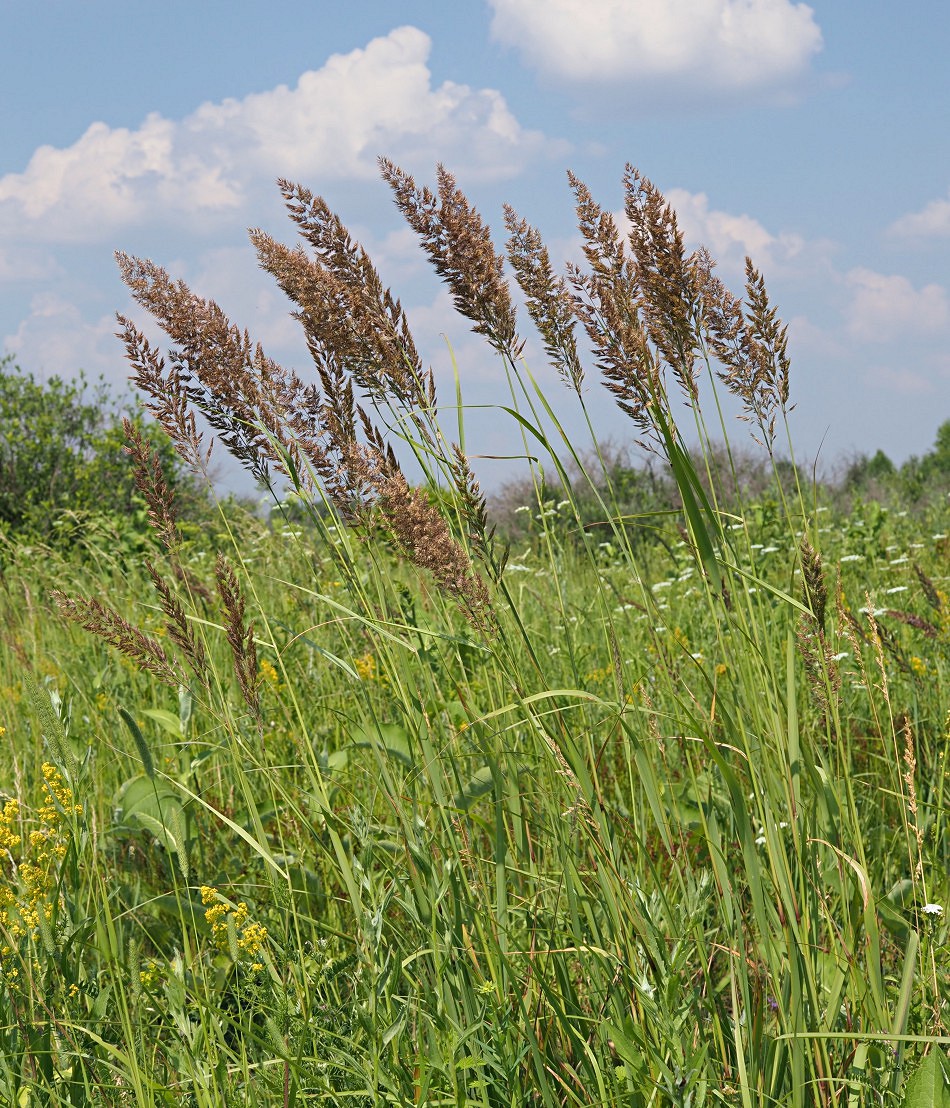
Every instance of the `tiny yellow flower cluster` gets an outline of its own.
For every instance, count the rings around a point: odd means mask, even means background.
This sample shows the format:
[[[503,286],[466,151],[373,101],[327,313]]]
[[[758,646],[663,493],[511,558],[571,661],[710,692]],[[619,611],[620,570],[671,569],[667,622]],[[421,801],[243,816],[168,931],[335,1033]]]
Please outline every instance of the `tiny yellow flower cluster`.
[[[924,676],[928,670],[927,663],[918,656],[914,655],[909,660],[910,667],[917,676]]]
[[[67,854],[70,835],[69,829],[63,826],[64,818],[82,815],[82,806],[74,802],[73,793],[54,765],[45,762],[42,767],[44,799],[37,813],[40,826],[29,832],[25,849],[18,825],[20,817],[20,802],[16,799],[7,800],[0,814],[0,850],[5,851],[10,863],[8,881],[0,884],[0,925],[15,941],[36,931],[40,922],[40,912],[47,921],[53,917],[53,903],[48,897],[57,884],[56,866]]]
[[[376,660],[372,653],[367,652],[361,656],[354,659],[354,667],[362,681],[373,680],[376,676]]]
[[[253,960],[259,955],[267,939],[267,931],[265,927],[249,919],[249,911],[245,902],[239,902],[234,908],[224,900],[215,888],[202,885],[200,891],[202,904],[206,907],[205,918],[211,927],[213,940],[218,950],[230,951],[230,941],[229,932],[233,929],[239,953]],[[262,963],[254,961],[250,967],[252,971],[256,972],[263,968]]]
[[[270,686],[275,689],[279,686],[279,675],[277,670],[271,662],[265,658],[260,660],[258,678],[259,682]]]
[[[603,667],[592,670],[585,674],[585,680],[591,683],[600,685],[609,681],[613,674],[613,669],[608,667]]]
[[[160,980],[161,972],[161,967],[159,963],[153,959],[149,959],[142,967],[139,972],[139,978],[141,985],[145,988],[151,988]]]

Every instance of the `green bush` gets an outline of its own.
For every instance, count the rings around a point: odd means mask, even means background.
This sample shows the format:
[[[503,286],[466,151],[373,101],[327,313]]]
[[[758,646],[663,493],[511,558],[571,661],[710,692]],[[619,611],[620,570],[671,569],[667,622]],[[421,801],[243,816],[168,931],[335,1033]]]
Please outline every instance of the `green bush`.
[[[83,520],[90,517],[102,524],[104,516],[121,530],[146,528],[131,463],[126,454],[123,418],[131,419],[152,443],[180,509],[188,516],[198,512],[205,499],[159,427],[145,422],[131,399],[119,399],[102,379],[92,385],[82,373],[73,382],[54,376],[44,383],[19,368],[8,356],[0,361],[0,529],[13,538],[73,544],[83,529]]]

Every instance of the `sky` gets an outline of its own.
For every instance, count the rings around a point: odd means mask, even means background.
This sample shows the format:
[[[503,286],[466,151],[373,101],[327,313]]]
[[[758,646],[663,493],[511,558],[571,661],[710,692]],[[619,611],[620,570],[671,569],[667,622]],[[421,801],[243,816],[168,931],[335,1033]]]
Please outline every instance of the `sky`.
[[[291,244],[294,236],[274,180],[288,177],[327,199],[403,302],[424,358],[436,371],[444,403],[454,403],[453,362],[458,366],[467,412],[467,447],[486,488],[502,485],[515,464],[488,456],[518,453],[517,430],[491,406],[508,400],[503,367],[451,304],[378,175],[377,157],[389,156],[423,185],[443,163],[504,244],[504,202],[542,231],[555,260],[580,256],[567,170],[582,178],[603,208],[621,213],[623,167],[635,164],[671,201],[689,247],[708,246],[728,287],[741,293],[744,257],[752,256],[789,331],[795,453],[827,470],[880,447],[897,463],[931,448],[937,427],[950,417],[950,11],[943,0],[896,5],[876,0],[495,0],[260,3],[255,0],[167,0],[161,5],[112,0],[0,0],[0,32],[6,47],[0,73],[0,350],[40,379],[86,373],[124,387],[128,371],[115,331],[117,310],[147,324],[117,275],[115,249],[150,258],[220,306],[277,360],[305,372],[308,354],[285,297],[259,269],[246,230],[257,226]],[[525,355],[571,434],[581,434],[581,418],[534,340]],[[589,368],[587,396],[602,436],[623,445],[634,433]],[[225,466],[222,480],[241,486]],[[532,334],[522,311],[519,332]]]

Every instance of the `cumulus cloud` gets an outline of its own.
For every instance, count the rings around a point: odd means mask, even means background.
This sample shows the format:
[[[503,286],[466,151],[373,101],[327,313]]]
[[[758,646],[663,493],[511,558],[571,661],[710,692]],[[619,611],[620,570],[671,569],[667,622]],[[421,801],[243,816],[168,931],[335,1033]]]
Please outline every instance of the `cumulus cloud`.
[[[847,329],[853,336],[869,341],[885,341],[899,336],[912,337],[936,332],[950,324],[950,299],[945,288],[936,284],[929,284],[918,290],[906,277],[899,275],[884,275],[858,266],[846,274],[846,284],[851,288],[851,300],[846,311]]]
[[[517,172],[549,145],[539,132],[523,130],[499,92],[446,81],[434,88],[427,63],[432,41],[420,30],[406,25],[345,55],[332,55],[320,69],[304,73],[293,88],[283,85],[268,91],[202,105],[180,122],[151,113],[136,131],[96,122],[69,148],[40,147],[22,173],[0,177],[0,227],[12,235],[25,225],[30,235],[60,240],[90,241],[119,226],[162,216],[204,224],[217,215],[233,216],[254,184],[269,184],[279,175],[309,180],[372,177],[381,152],[424,166],[443,159],[470,179],[504,177]]]
[[[726,271],[743,272],[745,256],[751,257],[755,265],[764,271],[767,280],[770,270],[774,272],[801,255],[805,248],[805,241],[801,235],[785,232],[773,235],[756,219],[746,214],[737,215],[710,207],[706,193],[692,193],[682,188],[671,188],[664,194],[676,213],[679,225],[689,243],[705,245],[719,265]]]
[[[114,383],[123,382],[127,372],[120,345],[115,337],[116,325],[114,314],[102,316],[94,322],[89,322],[77,307],[56,293],[44,292],[33,297],[28,315],[23,319],[14,333],[5,337],[3,345],[16,359],[20,365],[33,371],[40,377],[57,375],[70,377],[82,368],[93,378],[101,374]]]
[[[901,237],[910,238],[933,237],[950,237],[950,192],[947,198],[933,200],[919,211],[906,214],[893,223],[889,229],[891,234]]]
[[[822,36],[810,6],[785,0],[489,0],[494,11],[492,31],[497,41],[519,48],[529,64],[560,79],[582,82],[611,82],[672,87],[681,92],[684,83],[696,89],[730,92],[775,87],[801,75],[822,45]]]

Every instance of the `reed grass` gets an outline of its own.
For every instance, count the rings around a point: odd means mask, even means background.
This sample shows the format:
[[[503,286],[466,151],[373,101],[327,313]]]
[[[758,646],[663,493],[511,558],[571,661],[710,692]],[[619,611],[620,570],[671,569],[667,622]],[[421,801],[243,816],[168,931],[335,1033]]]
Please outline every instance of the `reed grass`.
[[[809,488],[785,480],[790,384],[786,333],[750,260],[742,296],[727,291],[704,250],[687,256],[672,208],[632,166],[623,178],[629,233],[571,176],[586,265],[557,276],[538,232],[507,208],[507,257],[549,358],[582,410],[594,370],[630,418],[635,438],[675,480],[682,508],[634,520],[624,515],[607,453],[567,432],[525,362],[513,295],[486,223],[442,167],[434,192],[386,161],[381,173],[460,312],[503,362],[510,390],[497,409],[523,435],[531,482],[517,547],[499,540],[466,452],[463,392],[443,407],[397,300],[326,202],[288,181],[279,186],[307,246],[292,250],[255,230],[258,259],[291,298],[315,364],[312,382],[276,364],[219,310],[150,261],[118,256],[123,279],[174,343],[166,360],[128,319],[120,321],[136,384],[185,460],[200,470],[208,457],[200,420],[279,500],[271,525],[222,513],[215,544],[181,536],[170,495],[139,437],[129,445],[156,538],[148,561],[123,561],[100,546],[82,565],[46,551],[5,550],[0,671],[8,745],[3,761],[0,1090],[9,1104],[259,1105],[282,1104],[871,1106],[947,1096],[947,675],[950,627],[944,506],[925,519],[832,517]],[[750,502],[735,471],[713,463],[731,454],[716,390],[734,393],[774,471],[774,488]],[[409,457],[426,480],[415,486],[404,474]]]

